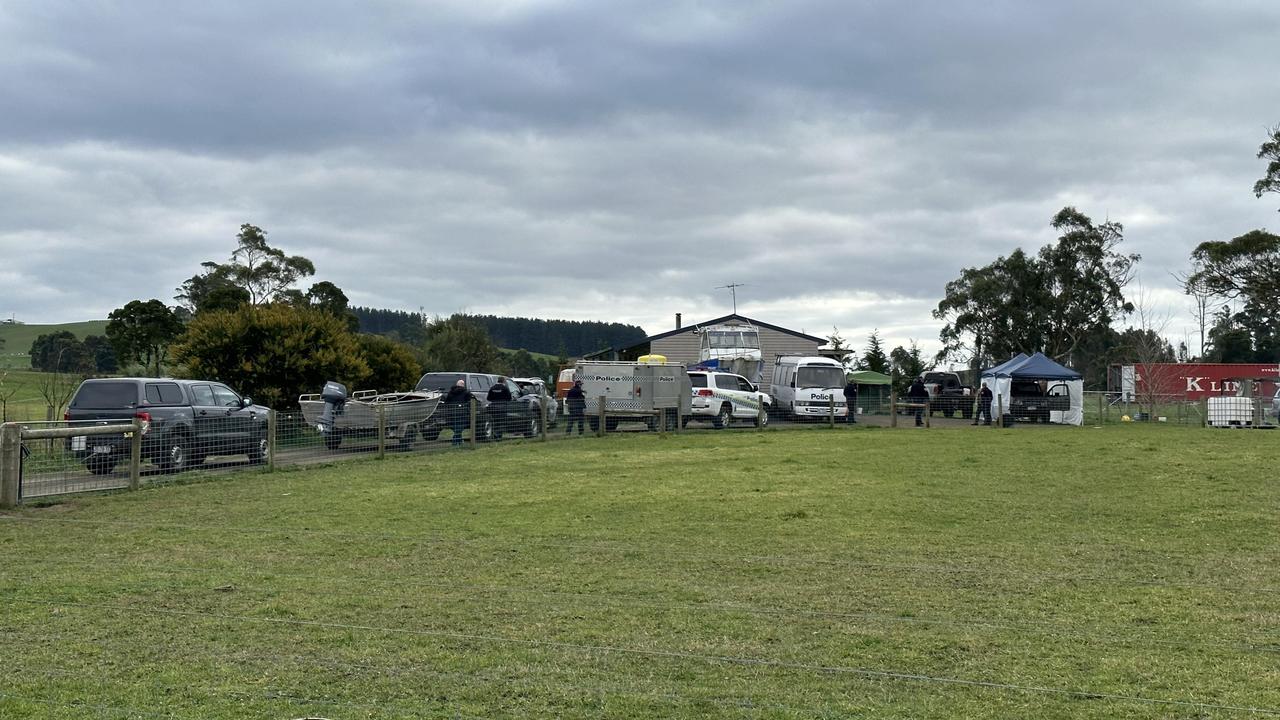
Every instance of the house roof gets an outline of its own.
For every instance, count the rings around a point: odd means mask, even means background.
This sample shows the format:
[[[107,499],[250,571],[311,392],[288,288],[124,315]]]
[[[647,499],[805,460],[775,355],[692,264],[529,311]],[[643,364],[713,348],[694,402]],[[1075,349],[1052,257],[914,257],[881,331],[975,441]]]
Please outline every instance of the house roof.
[[[676,335],[680,333],[687,332],[692,328],[697,328],[725,323],[734,320],[741,321],[757,327],[768,329],[821,344],[826,343],[827,339],[810,335],[760,321],[734,313],[699,323],[694,323],[669,331],[648,337],[646,343]]]
[[[612,354],[623,354],[651,344],[653,341],[662,339],[701,328],[725,323],[736,320],[758,328],[764,328],[820,344],[827,342],[826,338],[816,337],[740,315],[735,313],[699,323],[686,324],[680,328],[650,336],[642,341],[628,346],[607,348],[584,355],[584,359],[591,359]]]

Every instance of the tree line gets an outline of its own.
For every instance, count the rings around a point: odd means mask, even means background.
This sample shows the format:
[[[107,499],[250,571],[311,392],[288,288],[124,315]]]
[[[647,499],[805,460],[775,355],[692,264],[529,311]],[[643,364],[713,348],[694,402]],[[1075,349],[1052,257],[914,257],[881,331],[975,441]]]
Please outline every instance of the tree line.
[[[537,356],[525,349],[502,350],[486,330],[486,323],[507,320],[490,316],[478,319],[462,315],[426,319],[422,314],[352,308],[341,289],[329,281],[316,282],[303,291],[297,284],[316,273],[312,261],[271,246],[263,229],[245,223],[227,262],[202,262],[202,270],[177,288],[177,305],[169,306],[157,299],[131,301],[110,313],[104,336],[90,336],[80,341],[68,330],[40,335],[33,344],[30,358],[34,369],[61,374],[109,374],[124,370],[218,380],[275,407],[291,407],[301,393],[317,392],[326,380],[339,380],[350,388],[392,391],[412,388],[423,371],[466,370],[548,378],[568,359],[563,351],[555,357]],[[586,331],[572,336],[551,334],[556,323],[543,324],[544,342],[598,345],[602,340],[585,337],[594,328],[607,343],[613,324],[568,323],[564,326]],[[519,331],[514,337],[534,336],[534,331]]]
[[[647,336],[643,329],[634,325],[593,321],[579,321],[484,315],[461,315],[469,321],[483,328],[497,346],[507,348],[520,348],[532,353],[578,357],[601,349],[630,345],[643,341]],[[419,344],[425,341],[431,320],[425,313],[358,307],[350,308],[359,323],[359,331],[390,336],[408,344]]]

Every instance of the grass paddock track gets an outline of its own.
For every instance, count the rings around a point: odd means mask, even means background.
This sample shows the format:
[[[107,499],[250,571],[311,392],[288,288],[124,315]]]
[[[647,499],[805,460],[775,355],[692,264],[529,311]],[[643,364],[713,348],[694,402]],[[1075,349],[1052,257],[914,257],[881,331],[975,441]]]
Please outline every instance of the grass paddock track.
[[[171,718],[662,717],[770,718],[917,717],[1199,718],[1280,716],[1279,434],[1134,425],[1102,429],[1024,428],[1007,431],[850,429],[613,436],[579,442],[533,443],[229,477],[63,501],[0,515],[0,651],[6,678],[0,689],[0,718],[162,717]]]

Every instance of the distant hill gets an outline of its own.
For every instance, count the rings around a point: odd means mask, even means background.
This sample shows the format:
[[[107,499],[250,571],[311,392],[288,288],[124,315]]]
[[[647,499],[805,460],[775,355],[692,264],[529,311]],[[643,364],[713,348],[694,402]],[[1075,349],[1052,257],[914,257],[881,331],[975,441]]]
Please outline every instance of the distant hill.
[[[89,335],[105,335],[106,319],[72,323],[56,324],[22,324],[0,323],[0,339],[5,340],[0,352],[0,368],[23,369],[30,369],[29,351],[34,341],[40,335],[63,330],[73,333],[80,341]]]
[[[563,351],[567,356],[577,357],[603,348],[636,343],[644,340],[648,336],[639,326],[593,321],[579,321],[468,315],[468,319],[485,328],[493,342],[501,348],[519,349],[556,357]],[[352,311],[360,321],[360,331],[394,336],[405,342],[416,344],[424,341],[424,319],[420,314],[403,311],[353,307]]]

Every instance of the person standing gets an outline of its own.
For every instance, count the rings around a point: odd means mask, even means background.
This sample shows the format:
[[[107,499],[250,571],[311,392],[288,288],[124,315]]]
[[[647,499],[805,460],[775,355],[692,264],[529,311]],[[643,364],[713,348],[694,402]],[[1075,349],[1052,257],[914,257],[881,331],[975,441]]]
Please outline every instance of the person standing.
[[[508,419],[512,414],[511,404],[513,400],[513,396],[509,388],[505,377],[499,377],[495,383],[490,387],[486,396],[488,404],[486,411],[492,420],[494,428],[494,441],[500,440],[506,427]]]
[[[917,377],[908,389],[907,396],[910,402],[917,405],[914,409],[915,425],[918,427],[923,425],[923,419],[924,405],[929,401],[929,394],[922,377]]]
[[[845,399],[846,411],[845,423],[849,424],[857,424],[857,412],[858,386],[851,377],[843,390],[843,394]]]
[[[451,446],[458,447],[462,446],[462,434],[470,425],[470,404],[473,398],[472,394],[467,390],[465,379],[459,379],[440,402],[446,407],[446,415],[452,434]]]
[[[582,380],[576,380],[572,388],[567,391],[566,398],[566,405],[568,412],[568,421],[565,431],[566,435],[570,434],[575,422],[578,426],[578,435],[584,435],[584,420],[586,404],[586,397],[582,387]]]
[[[991,409],[993,394],[989,386],[984,381],[978,396],[978,410],[972,425],[978,425],[981,420],[985,417],[984,425],[991,425],[992,420]]]

